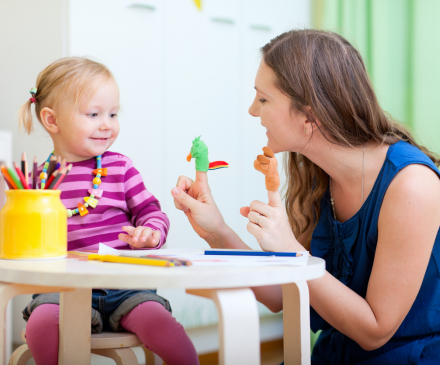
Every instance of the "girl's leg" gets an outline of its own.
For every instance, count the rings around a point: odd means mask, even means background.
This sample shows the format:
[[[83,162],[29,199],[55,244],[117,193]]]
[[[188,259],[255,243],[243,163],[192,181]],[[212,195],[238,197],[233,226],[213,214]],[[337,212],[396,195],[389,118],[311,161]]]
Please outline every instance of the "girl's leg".
[[[59,305],[55,304],[44,304],[37,307],[32,313],[28,321],[26,328],[26,341],[28,346],[37,365],[58,365],[59,326]]]
[[[198,357],[193,344],[187,335],[183,327],[159,302],[149,301],[139,305],[121,319],[120,323],[122,327],[128,331],[136,334],[142,342],[146,348],[158,355],[168,365],[188,365],[199,364]]]

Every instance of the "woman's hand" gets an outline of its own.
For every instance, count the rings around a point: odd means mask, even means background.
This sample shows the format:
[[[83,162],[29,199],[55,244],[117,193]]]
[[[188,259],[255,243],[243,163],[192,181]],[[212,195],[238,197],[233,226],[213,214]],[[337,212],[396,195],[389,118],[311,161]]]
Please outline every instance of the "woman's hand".
[[[156,231],[148,227],[141,226],[137,227],[127,226],[123,226],[122,229],[128,234],[119,234],[118,238],[123,241],[127,243],[134,248],[154,248],[159,244],[161,235],[160,231]]]
[[[240,209],[240,213],[249,219],[247,227],[248,232],[252,234],[257,240],[261,247],[265,251],[304,251],[305,249],[296,239],[291,229],[285,209],[282,203],[280,195],[278,191],[272,191],[268,190],[269,203],[267,204],[257,201],[253,201],[249,207],[244,207]]]
[[[210,239],[224,229],[226,225],[221,214],[214,201],[208,184],[207,173],[205,172],[196,171],[196,179],[195,181],[185,176],[180,176],[176,186],[171,190],[176,208],[184,212],[193,228],[198,235],[209,243]]]

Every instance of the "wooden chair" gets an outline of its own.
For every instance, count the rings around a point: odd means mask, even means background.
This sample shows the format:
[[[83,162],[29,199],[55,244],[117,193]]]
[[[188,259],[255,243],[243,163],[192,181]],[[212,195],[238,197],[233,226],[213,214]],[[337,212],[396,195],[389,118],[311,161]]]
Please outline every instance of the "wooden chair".
[[[141,346],[144,351],[146,359],[146,365],[162,365],[163,363],[161,359],[156,355],[142,346],[141,342],[135,334],[126,332],[102,332],[99,334],[91,334],[91,352],[95,354],[113,359],[117,365],[139,365],[136,357],[131,347],[137,347]],[[22,330],[21,334],[21,338],[25,344],[16,349],[13,353],[9,361],[8,365],[25,365],[32,355],[26,343],[25,330]]]

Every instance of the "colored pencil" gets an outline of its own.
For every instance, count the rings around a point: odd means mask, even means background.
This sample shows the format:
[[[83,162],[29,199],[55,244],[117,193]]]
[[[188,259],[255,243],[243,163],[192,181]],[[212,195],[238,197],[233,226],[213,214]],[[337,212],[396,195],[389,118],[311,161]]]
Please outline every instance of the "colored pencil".
[[[2,174],[10,189],[17,189],[17,187],[13,182],[6,169],[5,166],[2,165],[0,169]]]
[[[54,190],[58,188],[58,187],[61,183],[65,177],[70,171],[72,167],[72,164],[70,164],[67,168],[65,167],[61,170],[61,174],[58,175],[54,180],[49,188]]]
[[[57,157],[57,161],[56,165],[55,170],[58,170],[60,168],[61,164],[61,156],[59,156]]]
[[[22,172],[25,177],[26,181],[28,184],[29,186],[28,180],[29,182],[28,168],[26,154],[26,152],[24,152],[22,153],[21,168]]]
[[[8,173],[9,175],[13,181],[16,187],[16,189],[24,189],[24,188],[18,177],[17,177],[12,169],[13,168],[7,168]]]
[[[281,257],[299,257],[303,255],[301,253],[291,252],[270,252],[264,251],[242,250],[244,251],[236,250],[205,250],[204,255],[213,255],[248,256],[263,256],[268,257],[272,256]]]
[[[59,174],[60,170],[56,170],[50,177],[46,183],[44,190],[45,188],[45,190],[49,189],[50,185],[57,175]]]
[[[177,266],[191,266],[192,264],[192,262],[191,261],[178,259],[171,257],[167,256],[153,255],[147,255],[145,256],[140,256],[143,257],[149,258],[164,259],[169,260],[169,261],[174,263]]]
[[[144,265],[153,266],[172,267],[176,265],[174,263],[164,259],[153,259],[141,258],[124,256],[108,255],[90,254],[88,256],[88,260],[96,260],[104,262],[124,263]]]
[[[33,189],[37,189],[37,181],[38,165],[37,158],[35,155],[33,162],[33,167],[32,186]]]
[[[49,178],[55,170],[56,164],[56,158],[53,154],[50,158],[49,166],[47,172],[47,177]]]
[[[13,163],[14,167],[18,175],[20,181],[24,188],[25,189],[30,189],[30,188],[26,179],[19,167],[14,161]]]

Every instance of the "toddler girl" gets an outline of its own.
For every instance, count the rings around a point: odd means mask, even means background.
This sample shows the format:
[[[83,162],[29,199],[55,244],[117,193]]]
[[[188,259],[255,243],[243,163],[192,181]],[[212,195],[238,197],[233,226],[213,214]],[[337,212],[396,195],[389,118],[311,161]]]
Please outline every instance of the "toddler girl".
[[[22,107],[19,115],[20,127],[24,127],[29,135],[33,130],[31,105],[35,103],[35,115],[54,141],[54,154],[65,159],[74,166],[60,185],[62,203],[67,207],[68,223],[68,250],[97,249],[99,241],[117,249],[158,249],[165,243],[170,221],[161,210],[159,202],[145,187],[141,176],[127,157],[108,150],[119,134],[119,125],[117,115],[119,108],[119,91],[111,72],[103,65],[85,58],[69,57],[54,62],[39,74],[36,87],[31,90],[32,97]],[[156,290],[119,290],[93,289],[92,294],[92,332],[98,333],[103,330],[126,331],[135,333],[146,347],[162,358],[166,364],[198,364],[198,358],[193,345],[181,325],[172,317],[169,302],[156,294]],[[33,295],[33,300],[22,313],[28,321],[26,331],[27,343],[37,365],[55,365],[58,361],[59,294]],[[46,175],[42,165],[39,170],[41,183],[45,182]]]

